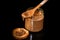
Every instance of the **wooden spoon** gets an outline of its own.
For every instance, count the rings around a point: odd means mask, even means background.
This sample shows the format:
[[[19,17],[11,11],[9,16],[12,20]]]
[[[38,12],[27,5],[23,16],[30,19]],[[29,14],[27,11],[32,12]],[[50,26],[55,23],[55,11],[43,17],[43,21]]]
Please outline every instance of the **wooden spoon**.
[[[49,0],[44,0],[40,3],[34,8],[30,10],[27,10],[26,12],[28,16],[25,16],[23,13],[22,16],[23,18],[32,17],[33,16],[35,11],[47,2]]]

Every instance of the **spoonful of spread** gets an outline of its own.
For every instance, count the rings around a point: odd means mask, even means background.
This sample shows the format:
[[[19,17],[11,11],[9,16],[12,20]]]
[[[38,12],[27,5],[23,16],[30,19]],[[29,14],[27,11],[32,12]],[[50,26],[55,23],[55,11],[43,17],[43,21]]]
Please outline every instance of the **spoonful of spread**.
[[[46,3],[48,0],[43,0],[42,2],[38,4],[35,8],[25,11],[27,12],[22,13],[23,20],[25,18],[32,17],[33,16],[35,11]]]

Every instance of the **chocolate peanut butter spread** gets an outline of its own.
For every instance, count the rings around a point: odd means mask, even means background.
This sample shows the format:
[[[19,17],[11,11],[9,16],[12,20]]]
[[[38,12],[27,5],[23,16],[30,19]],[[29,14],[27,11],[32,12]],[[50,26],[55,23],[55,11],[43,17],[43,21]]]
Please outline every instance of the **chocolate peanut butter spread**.
[[[17,39],[21,39],[28,38],[26,37],[30,34],[29,33],[26,29],[22,28],[17,28],[13,30],[13,36]]]
[[[25,34],[26,32],[23,30],[19,31],[16,31],[15,35],[16,33],[16,36],[21,36]]]
[[[44,10],[39,10],[41,11],[37,10],[34,14],[32,18],[34,22],[35,21],[38,21],[42,19],[43,19],[44,16],[43,11]]]
[[[26,18],[25,21],[25,28],[29,30],[29,31],[36,32],[37,32],[43,29],[43,24],[44,14],[43,10],[36,10],[33,16],[31,17],[33,18]]]

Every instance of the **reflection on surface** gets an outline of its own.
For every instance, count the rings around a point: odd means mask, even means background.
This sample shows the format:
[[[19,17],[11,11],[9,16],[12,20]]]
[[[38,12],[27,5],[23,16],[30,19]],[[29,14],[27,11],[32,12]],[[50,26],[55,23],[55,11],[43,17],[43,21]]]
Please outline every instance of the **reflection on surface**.
[[[32,34],[30,34],[30,40],[32,40]]]
[[[44,33],[42,32],[44,31],[39,31],[41,32],[33,32],[35,33],[31,32],[30,33],[30,34],[28,38],[24,39],[25,40],[43,40]]]

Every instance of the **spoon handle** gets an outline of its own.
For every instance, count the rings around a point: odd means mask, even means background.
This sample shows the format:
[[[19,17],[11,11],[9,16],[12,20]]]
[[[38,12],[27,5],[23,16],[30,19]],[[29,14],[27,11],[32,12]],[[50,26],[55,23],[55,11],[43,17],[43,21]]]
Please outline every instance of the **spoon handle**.
[[[48,0],[44,0],[36,6],[33,10],[35,11],[36,10],[40,7],[44,5]]]

